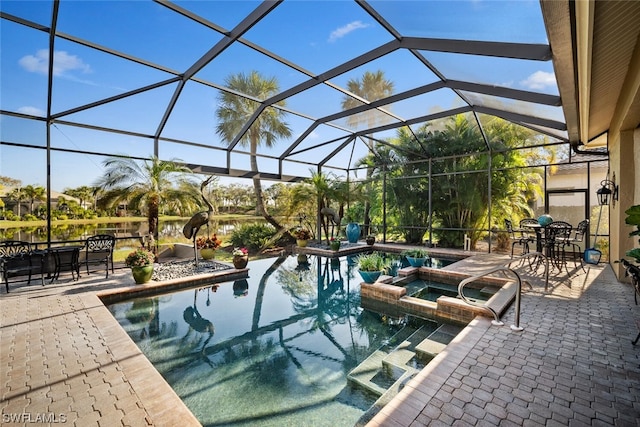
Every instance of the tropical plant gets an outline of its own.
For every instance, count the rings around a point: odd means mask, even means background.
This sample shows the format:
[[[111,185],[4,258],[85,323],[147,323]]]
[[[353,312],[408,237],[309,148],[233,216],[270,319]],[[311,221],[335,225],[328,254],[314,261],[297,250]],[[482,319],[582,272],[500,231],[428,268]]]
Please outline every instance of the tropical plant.
[[[276,78],[264,78],[257,71],[253,71],[248,75],[241,73],[227,77],[224,84],[232,91],[221,91],[218,108],[216,112],[218,122],[216,133],[224,139],[227,143],[231,144],[256,111],[262,107],[259,101],[265,100],[279,92],[279,86]],[[279,138],[287,138],[291,136],[291,131],[287,123],[283,121],[285,112],[281,109],[268,105],[253,122],[245,134],[240,137],[239,144],[250,147],[250,157],[251,171],[255,173],[253,181],[256,204],[256,214],[262,216],[279,231],[283,229],[276,219],[268,213],[264,203],[262,185],[258,174],[257,153],[258,146],[263,143],[268,147],[272,147]],[[285,106],[285,101],[280,101],[276,104],[279,108]],[[246,97],[238,94],[248,95]]]
[[[309,229],[302,227],[294,230],[292,233],[296,239],[301,240],[307,240],[311,239],[311,233]]]
[[[384,272],[390,267],[390,262],[378,252],[373,252],[369,254],[364,254],[357,257],[356,262],[357,267],[360,271],[375,272]]]
[[[23,189],[27,198],[29,202],[29,213],[33,215],[34,207],[34,202],[41,202],[46,200],[46,190],[44,187],[40,186],[27,185]]]
[[[17,187],[12,190],[7,196],[8,199],[16,203],[17,207],[16,213],[19,218],[21,215],[21,206],[22,202],[28,201],[28,197],[25,191],[22,187]]]
[[[125,263],[127,267],[141,267],[149,265],[154,263],[155,257],[154,253],[150,251],[143,247],[140,247],[128,254],[125,259]]]
[[[184,192],[179,190],[180,184],[187,180],[187,176],[191,173],[190,169],[179,164],[179,159],[166,161],[153,156],[149,160],[139,161],[129,157],[112,157],[103,161],[104,175],[96,181],[95,186],[109,191],[103,196],[103,200],[107,205],[114,206],[125,203],[135,209],[146,210],[148,220],[149,232],[157,242],[158,234],[158,220],[160,205],[164,203],[182,201],[185,213],[192,208],[196,206],[193,193]]]
[[[269,224],[263,223],[255,223],[253,224],[243,224],[239,226],[236,226],[231,235],[230,239],[232,246],[245,246],[252,251],[257,252],[267,245],[276,233],[274,227]]]
[[[486,135],[498,151],[493,155],[487,152],[485,140],[470,116],[459,115],[437,124],[423,126],[414,130],[399,128],[396,138],[390,141],[390,147],[378,147],[376,160],[387,172],[389,213],[387,222],[402,227],[405,240],[410,243],[420,243],[429,224],[436,226],[435,237],[443,247],[462,247],[464,233],[470,233],[473,247],[482,236],[481,230],[488,228],[488,208],[490,200],[495,219],[499,213],[509,212],[514,218],[530,212],[528,203],[539,191],[537,173],[524,168],[528,160],[517,150],[509,150],[531,137],[532,133],[526,129],[495,119],[485,124]],[[414,162],[415,158],[420,156],[439,160],[430,162]],[[492,169],[490,199],[487,170],[490,164]]]
[[[76,188],[66,188],[63,193],[76,198],[80,201],[79,203],[82,208],[86,207],[84,203],[92,199],[92,205],[95,210],[95,195],[97,191],[97,188],[88,186],[81,186]]]
[[[223,242],[219,239],[218,239],[216,234],[213,234],[213,236],[201,236],[196,239],[196,245],[198,249],[217,249]]]
[[[364,73],[361,79],[350,79],[347,83],[347,88],[349,92],[357,96],[357,97],[346,95],[342,101],[342,110],[348,110],[360,106],[364,104],[361,99],[371,102],[388,97],[394,93],[394,83],[386,79],[383,71],[379,70],[375,72],[368,71]],[[352,115],[348,117],[348,123],[353,126],[357,125],[361,121],[366,121],[369,127],[373,127],[378,121],[385,120],[392,120],[388,115],[378,115],[367,112]],[[371,203],[368,198],[364,202],[364,233],[368,235],[371,221],[370,216]],[[371,153],[375,152],[375,141],[371,138],[367,138],[367,144]],[[373,174],[373,168],[367,167],[367,183]]]
[[[409,249],[402,252],[402,253],[405,257],[420,258],[427,258],[428,256],[428,252],[423,249],[418,248],[414,249]]]
[[[640,205],[635,205],[624,211],[627,216],[625,219],[626,224],[635,226],[635,230],[633,230],[628,236],[640,236]],[[640,263],[640,248],[633,248],[625,253],[625,255],[634,259],[636,263]],[[638,241],[640,244],[640,239]]]

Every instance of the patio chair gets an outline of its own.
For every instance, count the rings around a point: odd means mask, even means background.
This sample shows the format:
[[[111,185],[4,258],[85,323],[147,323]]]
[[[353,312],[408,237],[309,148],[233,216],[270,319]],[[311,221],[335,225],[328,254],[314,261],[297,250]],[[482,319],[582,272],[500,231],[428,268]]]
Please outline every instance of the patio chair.
[[[564,221],[554,221],[545,227],[545,233],[543,243],[545,250],[545,255],[550,258],[551,262],[561,271],[563,265],[567,271],[567,274],[569,274],[568,268],[566,266],[566,253],[565,248],[570,240],[573,227],[568,223]]]
[[[580,221],[578,225],[575,230],[575,234],[568,240],[567,244],[571,246],[574,261],[574,265],[577,266],[577,258],[579,258],[581,267],[585,272],[583,260],[583,253],[582,249],[580,245],[584,240],[589,226],[589,218],[584,220]]]
[[[522,246],[522,254],[525,254],[529,252],[529,245],[528,247],[529,240],[528,236],[524,235],[522,229],[514,229],[513,224],[511,220],[505,219],[505,227],[512,241],[511,250],[511,258],[513,258],[515,245]]]
[[[108,279],[109,269],[110,265],[112,273],[114,272],[113,261],[113,253],[116,241],[115,237],[110,235],[95,235],[86,239],[85,244],[85,257],[82,263],[85,264],[87,275],[89,274],[89,265],[105,265],[106,277]]]
[[[21,241],[5,241],[0,243],[0,269],[3,281],[5,282],[6,292],[9,293],[9,279],[15,277],[20,279],[15,282],[24,281],[24,277],[27,277],[26,281],[29,285],[33,274],[40,274],[41,284],[44,286],[45,261],[46,251],[32,251],[30,243]]]

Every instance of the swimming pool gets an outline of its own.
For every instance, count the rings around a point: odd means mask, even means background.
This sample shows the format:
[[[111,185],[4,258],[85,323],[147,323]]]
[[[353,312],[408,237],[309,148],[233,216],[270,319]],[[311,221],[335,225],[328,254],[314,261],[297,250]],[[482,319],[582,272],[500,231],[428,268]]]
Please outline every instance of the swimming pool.
[[[391,349],[420,327],[413,322],[386,321],[383,317],[360,307],[359,278],[351,256],[331,259],[306,255],[254,261],[249,264],[251,278],[109,305],[109,310],[203,425],[274,426],[291,425],[334,426],[353,426],[379,396],[349,384],[347,377],[376,351]],[[425,327],[422,333],[437,329],[437,322],[420,321]],[[384,384],[381,366],[377,381]],[[422,362],[413,359],[412,364],[418,368]]]

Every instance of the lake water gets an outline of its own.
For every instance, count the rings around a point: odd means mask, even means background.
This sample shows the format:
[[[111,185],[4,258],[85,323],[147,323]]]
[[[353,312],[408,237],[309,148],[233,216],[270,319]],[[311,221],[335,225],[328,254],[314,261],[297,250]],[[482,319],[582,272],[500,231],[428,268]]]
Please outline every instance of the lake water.
[[[98,234],[112,234],[118,238],[133,237],[146,234],[148,230],[147,221],[129,222],[98,224],[76,224],[52,225],[52,241],[61,242],[83,240],[90,236]],[[47,241],[47,229],[45,225],[40,227],[25,227],[0,229],[0,240],[19,240],[34,243],[42,243]],[[250,219],[238,219],[212,222],[210,228],[212,233],[216,232],[220,236],[229,235],[239,223],[250,223],[261,222],[261,220],[254,218]],[[182,229],[187,220],[177,221],[159,221],[159,232],[160,238],[182,238]]]

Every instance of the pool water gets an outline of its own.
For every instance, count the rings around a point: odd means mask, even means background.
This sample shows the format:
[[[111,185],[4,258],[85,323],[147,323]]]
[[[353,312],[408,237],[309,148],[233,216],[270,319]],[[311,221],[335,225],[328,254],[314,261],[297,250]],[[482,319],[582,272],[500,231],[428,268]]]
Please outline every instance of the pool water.
[[[394,345],[395,337],[408,335],[416,326],[390,320],[360,308],[359,278],[353,257],[334,259],[296,255],[274,259],[251,261],[248,279],[113,304],[108,308],[129,335],[204,426],[353,426],[378,397],[347,383],[347,374],[378,349]]]
[[[408,295],[434,302],[441,296],[446,296],[456,298],[458,298],[458,287],[459,286],[440,282],[419,280],[411,283],[406,286],[408,290]],[[496,291],[496,289],[492,288],[488,291],[485,289],[482,290],[469,287],[464,288],[464,294],[469,300],[480,302],[486,302]],[[410,288],[414,290],[414,292],[410,292]]]

